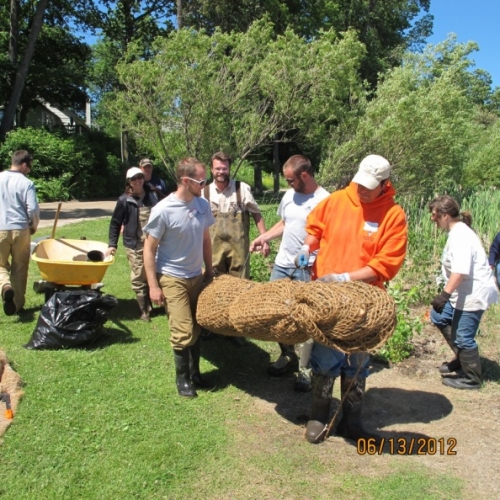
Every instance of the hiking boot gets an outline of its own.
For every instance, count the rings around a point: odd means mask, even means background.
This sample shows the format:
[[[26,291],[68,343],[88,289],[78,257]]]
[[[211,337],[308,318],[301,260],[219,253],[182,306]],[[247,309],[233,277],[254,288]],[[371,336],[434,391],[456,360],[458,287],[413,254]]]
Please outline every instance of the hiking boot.
[[[14,291],[10,285],[4,285],[2,292],[3,308],[5,315],[10,316],[14,315],[16,312],[16,307],[14,301]]]

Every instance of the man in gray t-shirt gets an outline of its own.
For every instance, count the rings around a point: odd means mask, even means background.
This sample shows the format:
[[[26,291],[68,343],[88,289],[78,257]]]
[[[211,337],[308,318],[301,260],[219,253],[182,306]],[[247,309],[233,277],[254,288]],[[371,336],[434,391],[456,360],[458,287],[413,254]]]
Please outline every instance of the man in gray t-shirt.
[[[146,235],[144,251],[144,262],[152,302],[157,305],[164,305],[169,319],[170,333],[170,341],[173,349],[176,372],[176,384],[179,395],[187,397],[197,397],[194,385],[200,388],[208,388],[212,385],[201,376],[199,367],[200,353],[200,328],[195,318],[197,300],[205,277],[209,277],[213,275],[211,242],[209,228],[215,222],[208,202],[201,197],[202,190],[206,183],[206,173],[205,166],[195,158],[185,158],[179,162],[176,173],[177,181],[177,190],[161,201],[152,210],[148,223],[143,230]],[[201,270],[204,263],[205,273]]]
[[[0,173],[0,288],[4,313],[9,316],[19,312],[24,308],[30,255],[30,245],[31,235],[36,232],[39,221],[39,208],[34,183],[25,176],[30,172],[33,159],[28,151],[20,150],[13,154],[10,170],[6,170]]]
[[[328,192],[317,184],[314,178],[314,170],[309,159],[301,155],[294,155],[283,165],[283,173],[286,181],[293,189],[288,190],[283,197],[278,209],[278,214],[281,220],[270,229],[253,241],[250,246],[251,251],[264,251],[264,244],[274,239],[282,237],[282,239],[271,275],[270,280],[288,279],[310,282],[310,268],[314,260],[314,254],[306,267],[297,269],[294,259],[304,242],[306,235],[305,227],[308,214],[322,201],[329,196]],[[281,355],[275,362],[269,364],[268,373],[273,376],[281,376],[288,372],[298,371],[295,386],[296,390],[307,392],[311,389],[309,361],[313,341],[309,341],[301,346],[300,363],[293,345],[285,345],[280,343]]]

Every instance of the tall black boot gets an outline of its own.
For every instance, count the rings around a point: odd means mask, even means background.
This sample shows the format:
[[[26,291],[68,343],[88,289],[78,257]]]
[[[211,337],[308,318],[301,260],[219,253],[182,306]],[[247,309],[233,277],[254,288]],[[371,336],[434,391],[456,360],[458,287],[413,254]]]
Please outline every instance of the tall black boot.
[[[345,438],[357,441],[359,439],[374,439],[376,443],[380,442],[380,436],[376,434],[371,433],[364,428],[361,417],[363,404],[363,398],[365,391],[366,377],[349,378],[342,373],[341,378],[342,412],[342,418],[337,427],[336,434]]]
[[[298,371],[298,367],[299,363],[297,354],[295,352],[294,345],[287,345],[279,343],[281,354],[277,360],[273,362],[268,365],[268,374],[272,376],[281,376],[287,373],[292,373]]]
[[[444,385],[458,389],[476,390],[481,388],[482,382],[482,373],[480,357],[478,347],[468,350],[464,350],[460,349],[458,355],[464,373],[464,377],[454,378],[444,378],[442,381]]]
[[[187,397],[197,397],[197,394],[191,382],[190,377],[189,369],[190,347],[178,350],[174,350],[174,359],[176,371],[176,384],[179,396]]]
[[[213,389],[214,387],[209,381],[205,379],[201,376],[199,364],[200,362],[201,338],[199,337],[195,343],[189,347],[190,355],[189,367],[190,371],[190,377],[193,384],[202,389]]]
[[[148,296],[144,295],[137,295],[136,297],[141,313],[140,319],[144,321],[150,321],[150,313],[151,309],[149,300]]]
[[[310,443],[318,443],[322,441],[326,438],[331,403],[331,399],[335,378],[322,375],[313,372],[311,377],[312,389],[312,406],[310,419],[307,423],[305,437]]]
[[[444,362],[439,368],[441,375],[447,375],[457,371],[461,368],[460,361],[458,355],[458,349],[454,343],[452,339],[452,328],[450,324],[446,326],[439,329],[447,343],[454,353],[455,354],[455,358],[449,362]]]

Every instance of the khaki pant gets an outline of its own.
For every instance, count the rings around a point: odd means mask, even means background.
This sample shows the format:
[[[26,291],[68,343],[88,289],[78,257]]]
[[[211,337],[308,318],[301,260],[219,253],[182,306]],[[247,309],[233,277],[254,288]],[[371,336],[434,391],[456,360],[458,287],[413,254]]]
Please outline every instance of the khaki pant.
[[[201,328],[196,321],[196,309],[198,297],[201,292],[203,281],[203,275],[201,275],[191,278],[178,278],[170,276],[158,275],[158,281],[166,301],[165,307],[167,315],[169,319],[170,333],[170,341],[173,349],[179,350],[194,344],[199,336]]]
[[[137,244],[136,249],[125,248],[128,261],[131,271],[130,278],[133,291],[138,295],[149,296],[149,291],[146,274],[144,269],[143,250],[143,242]]]
[[[30,230],[29,228],[22,230],[4,230],[0,231],[0,291],[6,285],[10,285],[14,291],[14,301],[17,312],[24,307],[30,255]]]

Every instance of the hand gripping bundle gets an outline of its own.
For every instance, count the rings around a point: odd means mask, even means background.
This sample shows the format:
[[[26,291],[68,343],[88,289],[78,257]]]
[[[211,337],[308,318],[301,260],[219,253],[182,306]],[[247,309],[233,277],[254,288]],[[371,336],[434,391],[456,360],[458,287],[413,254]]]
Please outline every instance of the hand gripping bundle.
[[[373,351],[387,341],[397,324],[394,300],[382,289],[362,282],[326,283],[316,281],[308,283],[298,281],[280,280],[264,283],[259,283],[226,275],[214,279],[202,292],[198,300],[197,321],[204,328],[223,335],[238,335],[261,340],[292,344],[299,343],[311,338],[320,343],[346,352]]]

